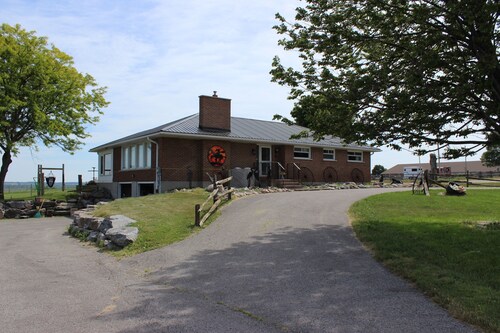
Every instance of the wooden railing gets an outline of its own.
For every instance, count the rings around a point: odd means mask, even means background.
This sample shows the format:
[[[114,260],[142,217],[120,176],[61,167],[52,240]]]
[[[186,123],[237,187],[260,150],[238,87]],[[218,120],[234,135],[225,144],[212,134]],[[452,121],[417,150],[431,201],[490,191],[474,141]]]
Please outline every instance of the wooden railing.
[[[231,195],[235,189],[231,188],[230,181],[232,180],[232,176],[225,179],[218,181],[214,181],[214,189],[209,196],[201,206],[199,204],[195,205],[195,226],[202,226],[210,216],[217,208],[222,202],[222,200],[226,195],[228,200],[231,200],[232,196]],[[200,219],[200,215],[203,210],[204,206],[213,199],[213,203],[206,214]],[[227,188],[225,188],[223,184],[227,184]]]

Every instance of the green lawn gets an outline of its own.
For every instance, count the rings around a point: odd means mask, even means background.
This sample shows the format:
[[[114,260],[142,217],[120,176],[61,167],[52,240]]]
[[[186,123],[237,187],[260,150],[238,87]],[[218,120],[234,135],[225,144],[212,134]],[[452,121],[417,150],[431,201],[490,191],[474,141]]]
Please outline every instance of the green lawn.
[[[200,228],[194,226],[194,210],[195,204],[202,204],[209,194],[201,188],[191,191],[152,195],[134,198],[119,199],[100,207],[96,210],[95,215],[104,217],[107,216],[120,214],[125,215],[138,221],[135,225],[139,228],[139,234],[138,239],[134,243],[119,251],[111,252],[116,256],[120,257],[132,255],[168,245],[186,238]],[[217,216],[217,212],[209,219],[209,223]]]
[[[469,190],[466,196],[459,197],[439,195],[440,191],[432,191],[431,196],[413,195],[409,192],[388,193],[371,197],[356,203],[352,206],[350,212],[353,222],[353,227],[359,239],[373,251],[375,257],[396,273],[408,279],[435,301],[449,310],[451,314],[458,318],[480,327],[487,332],[500,332],[500,223],[492,223],[486,228],[478,228],[478,222],[500,222],[500,190]]]

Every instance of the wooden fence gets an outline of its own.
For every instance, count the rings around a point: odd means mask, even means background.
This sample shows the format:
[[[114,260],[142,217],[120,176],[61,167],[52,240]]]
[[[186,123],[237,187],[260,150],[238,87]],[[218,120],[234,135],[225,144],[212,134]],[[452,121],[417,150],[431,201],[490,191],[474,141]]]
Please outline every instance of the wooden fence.
[[[225,179],[218,181],[214,181],[214,189],[209,196],[201,206],[199,204],[195,205],[195,226],[202,226],[210,216],[217,208],[222,202],[222,200],[226,195],[228,200],[231,200],[232,196],[231,195],[234,191],[230,184],[231,184],[232,176]],[[212,200],[214,201],[212,205],[204,216],[200,219],[201,212],[206,204]],[[224,186],[227,182],[227,187],[225,188]]]

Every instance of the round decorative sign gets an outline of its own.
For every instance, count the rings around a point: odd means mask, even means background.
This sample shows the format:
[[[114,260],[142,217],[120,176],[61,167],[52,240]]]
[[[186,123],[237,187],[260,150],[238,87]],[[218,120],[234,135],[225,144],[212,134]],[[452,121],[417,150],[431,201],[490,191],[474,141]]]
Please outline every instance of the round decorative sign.
[[[207,157],[210,164],[215,167],[219,167],[223,165],[225,162],[227,156],[225,151],[221,146],[215,145],[210,148]]]

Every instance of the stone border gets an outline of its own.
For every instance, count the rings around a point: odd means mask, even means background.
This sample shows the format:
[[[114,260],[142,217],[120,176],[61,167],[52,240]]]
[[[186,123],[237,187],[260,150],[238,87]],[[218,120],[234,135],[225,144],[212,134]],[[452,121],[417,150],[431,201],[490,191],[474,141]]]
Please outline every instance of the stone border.
[[[106,218],[92,216],[96,206],[89,206],[85,209],[80,210],[73,212],[73,221],[67,231],[74,237],[91,242],[96,243],[99,247],[103,247],[112,250],[118,250],[132,243],[137,239],[139,231],[137,227],[129,226],[137,221],[122,215],[114,215]]]

